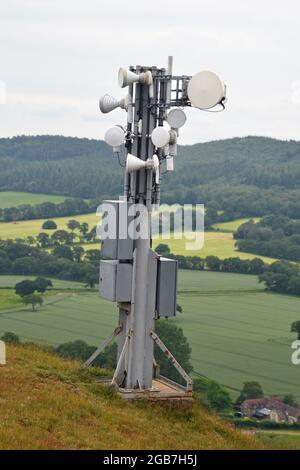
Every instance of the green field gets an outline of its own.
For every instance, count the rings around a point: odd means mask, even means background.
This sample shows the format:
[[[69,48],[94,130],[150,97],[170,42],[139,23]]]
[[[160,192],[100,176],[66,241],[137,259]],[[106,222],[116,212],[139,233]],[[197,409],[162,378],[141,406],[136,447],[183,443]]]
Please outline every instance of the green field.
[[[21,303],[20,301],[20,297],[16,295],[14,291],[10,289],[2,289],[1,287],[0,292],[0,311],[3,309],[8,309],[12,308]]]
[[[35,236],[44,231],[50,234],[53,232],[51,231],[46,231],[42,229],[42,226],[45,220],[46,219],[38,219],[36,220],[31,220],[15,222],[4,222],[0,223],[0,239],[6,239],[25,238],[29,236]],[[58,229],[67,229],[67,224],[69,220],[76,220],[81,223],[86,222],[90,225],[90,229],[91,228],[99,223],[99,217],[94,213],[89,214],[85,214],[76,216],[70,216],[50,219],[56,221]]]
[[[255,433],[260,439],[260,440],[273,449],[286,450],[284,449],[295,450],[300,450],[300,431],[288,431],[280,430],[266,431],[260,430]]]
[[[235,241],[231,233],[219,232],[205,232],[204,237],[204,244],[202,248],[197,250],[191,250],[187,251],[186,244],[190,241],[185,239],[177,240],[172,236],[171,240],[167,240],[159,239],[161,240],[154,239],[154,248],[160,243],[165,243],[169,245],[172,253],[188,256],[199,256],[203,258],[212,255],[217,256],[221,259],[232,257],[239,257],[242,259],[252,259],[256,257],[263,259],[266,263],[270,263],[274,261],[274,259],[270,258],[247,253],[237,251],[235,248]]]
[[[252,217],[254,218],[245,218],[237,219],[232,221],[214,224],[213,227],[215,229],[224,232],[235,232],[238,228],[238,227],[244,223],[249,222],[247,221],[252,220],[256,223],[259,222],[260,218],[256,217]]]
[[[219,231],[205,232],[204,239],[204,246],[200,249],[187,250],[186,244],[191,242],[187,238],[178,239],[174,238],[174,233],[169,240],[162,237],[158,238],[154,238],[153,242],[154,248],[160,243],[165,243],[169,245],[172,253],[187,256],[199,256],[203,258],[213,254],[221,259],[238,256],[242,259],[252,259],[258,256],[256,255],[242,252],[238,252],[235,248],[235,241],[232,234],[229,229],[225,227],[227,231],[221,232]],[[25,238],[29,236],[36,236],[43,231],[42,227],[44,219],[4,223],[0,223],[0,239],[8,239]],[[87,222],[91,228],[99,223],[100,217],[93,213],[76,216],[71,216],[52,219],[57,223],[58,229],[67,229],[67,224],[70,219],[74,219],[82,223]],[[99,248],[99,244],[85,244],[84,249],[92,249]],[[259,256],[267,263],[271,263],[275,259]],[[233,225],[238,221],[226,223]],[[240,222],[248,219],[239,219]],[[47,232],[51,235],[51,230]],[[189,232],[187,236],[191,235]]]
[[[24,204],[28,204],[33,205],[42,203],[46,202],[59,203],[66,199],[67,196],[62,196],[42,194],[37,194],[21,192],[15,192],[9,191],[1,192],[0,190],[0,208],[15,207]]]
[[[153,240],[153,246],[155,249],[157,245],[161,243],[167,244],[170,248],[171,252],[178,255],[191,256],[198,256],[202,258],[212,255],[217,256],[221,259],[232,257],[238,257],[242,259],[252,259],[258,257],[265,261],[267,263],[271,263],[275,261],[275,259],[244,252],[240,252],[235,249],[235,241],[231,233],[224,233],[215,231],[217,232],[205,232],[204,237],[204,244],[201,249],[191,250],[187,250],[186,243],[190,243],[190,240],[184,239],[175,239],[173,234],[171,234],[171,239],[155,238]],[[98,244],[86,244],[82,246],[86,249],[84,250],[99,248]]]
[[[0,275],[0,293],[2,288],[14,288],[15,284],[25,279],[32,280],[36,279],[36,276],[9,275]],[[84,284],[79,282],[71,281],[66,281],[58,279],[54,279],[47,276],[47,279],[51,279],[53,285],[53,289],[59,290],[70,289],[79,289],[84,288]]]
[[[182,327],[192,348],[192,361],[196,372],[215,379],[233,389],[240,389],[245,380],[257,380],[262,384],[266,394],[277,394],[292,393],[300,400],[299,374],[300,368],[291,364],[291,345],[294,335],[289,332],[291,322],[300,319],[300,298],[265,293],[255,276],[189,271],[180,271],[178,303],[183,307],[185,313],[177,315],[175,322]],[[20,335],[22,339],[48,343],[55,345],[80,338],[95,346],[109,335],[118,322],[116,305],[99,298],[96,292],[66,292],[45,299],[46,305],[35,313],[21,306],[12,310],[2,310],[0,314],[0,334],[6,331],[12,331]],[[9,276],[5,276],[0,285],[9,285]],[[15,277],[11,278],[11,286],[15,284]]]

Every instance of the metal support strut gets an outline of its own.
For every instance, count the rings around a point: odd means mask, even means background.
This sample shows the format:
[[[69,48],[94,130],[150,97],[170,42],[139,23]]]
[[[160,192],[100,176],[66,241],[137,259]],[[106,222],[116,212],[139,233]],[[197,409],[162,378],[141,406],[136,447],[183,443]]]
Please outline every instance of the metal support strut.
[[[154,331],[150,331],[152,332],[150,334],[154,341],[162,351],[171,364],[175,367],[178,372],[183,378],[186,382],[186,390],[188,391],[192,391],[193,387],[193,381],[191,378],[185,371],[172,354],[163,342]]]
[[[82,367],[85,368],[87,368],[91,366],[91,365],[100,354],[113,340],[122,330],[122,326],[118,326],[108,338],[103,342],[100,345],[95,351],[87,360],[83,365]]]

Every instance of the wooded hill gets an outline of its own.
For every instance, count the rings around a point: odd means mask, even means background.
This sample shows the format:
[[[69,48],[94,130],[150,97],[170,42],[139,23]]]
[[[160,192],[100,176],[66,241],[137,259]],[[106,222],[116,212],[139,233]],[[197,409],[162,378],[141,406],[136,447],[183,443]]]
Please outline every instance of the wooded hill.
[[[271,212],[283,213],[293,218],[300,218],[300,142],[290,141],[281,141],[263,137],[245,137],[179,147],[174,174],[163,174],[162,193],[163,203],[204,203],[216,210],[224,210],[227,218],[257,216]],[[109,147],[103,141],[55,136],[46,136],[28,137],[22,136],[9,139],[0,139],[0,191],[6,190],[36,192],[93,198],[117,197],[122,190],[122,170]]]

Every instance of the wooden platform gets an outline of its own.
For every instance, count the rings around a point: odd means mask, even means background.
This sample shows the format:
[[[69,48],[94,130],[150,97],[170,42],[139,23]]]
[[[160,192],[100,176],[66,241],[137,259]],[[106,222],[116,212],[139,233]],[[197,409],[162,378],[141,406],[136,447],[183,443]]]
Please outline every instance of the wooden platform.
[[[153,402],[158,401],[193,401],[193,391],[187,391],[185,388],[178,384],[165,378],[160,377],[153,379],[153,385],[151,389],[143,390],[135,389],[117,388],[116,390],[119,395],[124,398],[128,400],[146,399]],[[108,385],[109,385],[111,381],[105,380],[99,381]]]

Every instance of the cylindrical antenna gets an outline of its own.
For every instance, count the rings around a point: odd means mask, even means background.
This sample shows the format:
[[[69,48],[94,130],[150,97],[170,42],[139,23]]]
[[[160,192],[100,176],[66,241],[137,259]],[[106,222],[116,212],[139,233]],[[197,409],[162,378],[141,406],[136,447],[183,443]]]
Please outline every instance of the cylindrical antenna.
[[[167,95],[166,104],[168,108],[170,106],[171,98],[172,80],[173,61],[173,56],[168,56],[168,60],[167,73],[170,77],[168,80],[167,85]]]

